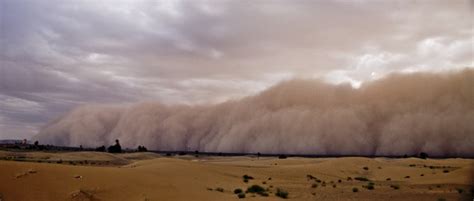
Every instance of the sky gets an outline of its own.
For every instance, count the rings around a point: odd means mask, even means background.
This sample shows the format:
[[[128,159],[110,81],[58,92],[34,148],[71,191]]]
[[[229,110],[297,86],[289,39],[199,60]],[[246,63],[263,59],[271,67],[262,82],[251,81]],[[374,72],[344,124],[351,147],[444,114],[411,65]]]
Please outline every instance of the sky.
[[[118,1],[114,0],[66,1],[0,0],[0,139],[16,139],[29,138],[36,134],[44,124],[53,120],[75,107],[86,104],[128,104],[138,102],[157,101],[166,104],[198,104],[217,103],[254,94],[276,84],[281,81],[296,78],[309,78],[322,79],[333,84],[348,83],[357,88],[361,83],[377,79],[393,72],[442,72],[474,67],[473,42],[473,1],[463,0],[437,1],[369,1],[277,0],[237,1],[215,0],[205,1],[185,0],[179,1],[157,0]]]

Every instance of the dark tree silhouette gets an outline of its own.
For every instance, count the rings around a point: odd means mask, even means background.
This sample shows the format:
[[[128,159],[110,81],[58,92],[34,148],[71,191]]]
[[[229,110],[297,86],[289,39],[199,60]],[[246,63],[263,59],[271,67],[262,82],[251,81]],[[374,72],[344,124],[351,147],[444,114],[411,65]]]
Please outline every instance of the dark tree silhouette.
[[[111,153],[120,153],[122,152],[120,144],[118,139],[115,140],[116,144],[108,147],[108,152]]]
[[[147,152],[148,151],[146,147],[144,146],[138,146],[138,147],[137,151],[140,152]]]
[[[100,152],[105,152],[106,151],[106,147],[105,146],[101,146],[99,147],[98,147],[94,150]]]
[[[423,159],[427,159],[428,158],[428,154],[424,152],[422,152],[419,154],[419,158]]]

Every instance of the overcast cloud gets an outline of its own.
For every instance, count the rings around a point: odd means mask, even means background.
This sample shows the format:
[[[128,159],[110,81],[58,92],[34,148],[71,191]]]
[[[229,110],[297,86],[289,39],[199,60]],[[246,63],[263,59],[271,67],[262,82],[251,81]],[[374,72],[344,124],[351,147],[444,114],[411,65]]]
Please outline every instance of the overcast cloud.
[[[473,66],[473,2],[468,0],[436,1],[289,1],[223,1],[219,0],[203,1],[188,0],[184,1],[117,1],[113,0],[93,1],[58,1],[0,0],[0,139],[11,138],[28,138],[37,133],[42,125],[78,105],[89,103],[118,104],[153,100],[169,104],[215,103],[256,93],[280,81],[297,77],[321,78],[333,83],[349,82],[356,87],[362,82],[379,78],[391,72],[438,71],[455,70]]]

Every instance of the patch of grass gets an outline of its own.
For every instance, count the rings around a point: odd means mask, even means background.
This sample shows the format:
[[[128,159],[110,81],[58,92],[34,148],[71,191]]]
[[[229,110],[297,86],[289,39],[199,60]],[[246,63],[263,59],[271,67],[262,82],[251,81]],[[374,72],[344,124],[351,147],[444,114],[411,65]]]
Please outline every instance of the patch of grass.
[[[242,180],[246,183],[248,183],[248,179],[244,179]]]
[[[282,189],[278,188],[276,193],[275,194],[276,196],[281,198],[286,199],[288,198],[288,194],[290,194],[288,192]]]
[[[246,197],[245,193],[242,192],[240,193],[236,196],[240,199],[242,199]]]
[[[353,179],[360,181],[370,181],[370,180],[364,177],[356,177]]]
[[[239,194],[243,192],[243,190],[239,188],[235,189],[234,189],[233,193],[234,191],[234,194]]]
[[[358,192],[359,191],[357,187],[353,187],[352,190],[352,192]]]

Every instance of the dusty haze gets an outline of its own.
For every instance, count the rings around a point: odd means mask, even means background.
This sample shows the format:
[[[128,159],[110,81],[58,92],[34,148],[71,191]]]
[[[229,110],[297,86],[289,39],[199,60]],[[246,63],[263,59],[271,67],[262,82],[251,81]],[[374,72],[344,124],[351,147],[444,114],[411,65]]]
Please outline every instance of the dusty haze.
[[[77,108],[45,126],[34,138],[45,144],[76,146],[81,145],[90,147],[108,145],[118,138],[124,147],[133,147],[144,145],[153,150],[179,150],[221,152],[241,152],[364,155],[394,155],[415,154],[422,151],[437,156],[472,156],[474,152],[474,70],[468,69],[463,71],[438,74],[419,73],[411,74],[393,74],[385,78],[363,84],[358,90],[348,85],[331,85],[318,80],[292,80],[283,82],[256,95],[215,105],[203,105],[193,106],[161,104],[157,102],[123,106],[86,105]]]

